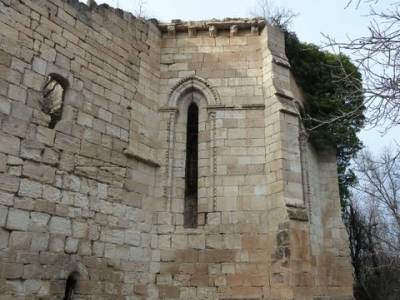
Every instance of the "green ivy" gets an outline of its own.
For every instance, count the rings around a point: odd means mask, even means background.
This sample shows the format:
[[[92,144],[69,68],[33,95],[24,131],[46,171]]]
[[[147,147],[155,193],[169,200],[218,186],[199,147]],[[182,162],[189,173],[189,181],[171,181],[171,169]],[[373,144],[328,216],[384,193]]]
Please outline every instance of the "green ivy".
[[[291,65],[292,73],[303,94],[305,101],[302,113],[305,127],[309,131],[310,140],[315,147],[320,150],[336,148],[341,201],[342,207],[346,206],[349,198],[349,187],[356,182],[356,177],[350,167],[351,160],[362,147],[362,143],[357,136],[364,124],[364,112],[362,86],[362,77],[357,68],[346,55],[330,53],[313,44],[300,42],[295,33],[285,31],[286,49],[286,54]]]

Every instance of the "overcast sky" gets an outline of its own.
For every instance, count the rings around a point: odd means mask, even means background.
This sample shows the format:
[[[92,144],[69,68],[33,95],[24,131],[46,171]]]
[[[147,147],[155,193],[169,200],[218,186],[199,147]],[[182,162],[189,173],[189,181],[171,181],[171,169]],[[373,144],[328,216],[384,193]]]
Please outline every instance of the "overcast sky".
[[[323,38],[322,33],[327,34],[342,40],[347,38],[347,36],[356,37],[366,32],[369,20],[366,16],[370,10],[367,6],[363,6],[357,9],[353,6],[345,9],[347,0],[275,0],[280,6],[290,9],[298,14],[293,23],[292,28],[303,41],[319,44],[323,43]],[[148,17],[156,18],[162,21],[169,21],[173,19],[192,20],[202,20],[215,18],[222,19],[228,17],[249,17],[256,6],[257,0],[144,0],[144,5],[145,15]],[[395,140],[400,145],[400,127],[390,131],[383,136],[378,129],[367,129],[362,132],[360,136],[366,146],[374,152],[379,152],[382,148],[390,145],[395,146]],[[135,13],[138,8],[138,3],[140,0],[98,0],[97,3],[105,3]],[[378,5],[382,7],[389,7],[391,0],[380,0]]]

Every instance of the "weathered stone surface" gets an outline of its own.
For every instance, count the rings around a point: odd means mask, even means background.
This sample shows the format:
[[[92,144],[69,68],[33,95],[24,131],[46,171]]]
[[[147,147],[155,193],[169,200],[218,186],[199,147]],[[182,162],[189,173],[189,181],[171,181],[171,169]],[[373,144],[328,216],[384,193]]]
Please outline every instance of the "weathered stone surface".
[[[4,153],[14,155],[14,156],[18,156],[19,155],[20,145],[20,139],[4,133],[0,131],[0,142],[1,140],[0,147],[0,153]]]
[[[20,185],[18,192],[18,196],[25,196],[34,198],[38,198],[42,196],[43,189],[43,185],[37,182],[26,179],[22,179]]]
[[[18,177],[12,175],[4,174],[0,174],[0,190],[2,190],[8,192],[17,192],[19,188],[20,180]]]
[[[49,229],[50,233],[52,233],[64,235],[68,236],[72,234],[71,226],[71,222],[70,220],[66,218],[58,217],[55,216],[51,218],[49,225]]]
[[[260,19],[228,19],[220,21],[157,23],[135,18],[128,13],[90,2],[90,8],[77,1],[7,1],[1,3],[0,100],[0,293],[4,299],[62,299],[65,294],[66,280],[70,274],[78,275],[79,289],[77,297],[84,299],[253,299],[272,298],[277,299],[352,298],[352,276],[344,229],[340,217],[334,153],[324,154],[299,141],[299,120],[294,110],[280,96],[303,101],[288,67],[283,34]],[[197,179],[188,185],[186,159],[188,152],[187,130],[194,117],[188,118],[188,106],[195,102],[198,110]],[[191,228],[185,225],[185,202],[188,204],[187,187],[192,185],[197,180],[196,196],[191,195]],[[4,277],[8,286],[3,292],[1,285]]]
[[[8,215],[7,221],[6,228],[10,230],[16,230],[27,231],[30,223],[30,216],[28,211],[10,209]]]

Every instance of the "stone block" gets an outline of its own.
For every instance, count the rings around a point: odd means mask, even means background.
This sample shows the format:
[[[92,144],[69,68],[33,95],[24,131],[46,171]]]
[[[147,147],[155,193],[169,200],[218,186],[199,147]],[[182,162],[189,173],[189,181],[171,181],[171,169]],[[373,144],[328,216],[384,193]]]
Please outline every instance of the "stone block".
[[[32,233],[19,231],[12,231],[10,236],[9,247],[13,249],[22,250],[29,250],[30,248],[31,243],[32,239]]]
[[[0,205],[0,227],[5,227],[6,225],[7,218],[8,212],[8,208],[4,206]]]
[[[133,230],[126,230],[125,233],[125,244],[131,245],[134,246],[140,246],[141,244],[141,236],[140,232]]]
[[[25,103],[27,98],[27,93],[26,89],[21,86],[13,85],[9,85],[8,96],[11,99],[18,101],[22,103]]]
[[[79,240],[77,239],[72,238],[68,237],[66,241],[65,248],[65,252],[69,254],[74,254],[78,252],[78,250]]]
[[[31,140],[27,139],[29,140],[24,140],[21,146],[21,157],[26,159],[30,159],[36,161],[41,161],[42,153],[45,148],[44,144],[41,143],[37,141]]]
[[[52,184],[54,183],[55,179],[55,169],[49,166],[29,161],[25,161],[23,168],[23,175],[27,177],[43,183]]]
[[[100,240],[106,242],[118,244],[122,245],[123,243],[124,245],[125,237],[125,232],[122,230],[112,230],[106,229],[102,231],[100,235]]]
[[[31,250],[34,251],[46,251],[48,250],[49,242],[49,234],[47,233],[33,233],[32,235]]]
[[[47,66],[47,62],[43,59],[39,57],[35,56],[33,60],[32,66],[32,70],[37,73],[43,75],[43,76],[46,75]]]
[[[45,232],[49,229],[47,227],[50,219],[50,215],[45,213],[35,212],[31,212],[30,221],[30,225],[29,227],[32,231]]]
[[[72,227],[73,237],[76,238],[87,238],[88,236],[89,229],[88,228],[88,224],[84,222],[74,221],[73,222]]]
[[[4,174],[0,174],[0,190],[13,193],[17,192],[19,188],[20,183],[20,179],[17,177],[12,175]]]
[[[37,91],[40,91],[44,83],[44,76],[32,71],[28,70],[26,70],[24,74],[23,81],[23,83],[26,87],[31,88]]]
[[[189,248],[196,249],[205,249],[205,237],[203,234],[199,234],[197,235],[189,235],[188,238],[188,244]]]
[[[70,219],[55,216],[51,218],[49,225],[49,229],[50,233],[58,234],[63,235],[70,236],[72,233],[71,227],[71,223]]]
[[[32,120],[33,112],[32,108],[29,107],[21,103],[17,102],[13,102],[12,105],[11,114],[14,118],[19,119],[26,122],[30,122]]]
[[[54,144],[55,132],[54,130],[42,126],[38,126],[37,129],[36,135],[36,139],[37,141],[46,145],[51,146]]]
[[[61,198],[61,193],[59,189],[52,186],[47,185],[43,185],[43,199],[44,199],[51,202],[59,202]]]
[[[5,230],[2,228],[0,228],[0,250],[2,250],[8,248],[9,244],[9,237],[10,235],[9,231]]]
[[[10,135],[4,133],[0,131],[0,142],[1,140],[0,147],[0,153],[4,153],[13,155],[14,156],[19,156],[20,146],[20,139]]]
[[[13,206],[14,202],[14,195],[12,194],[0,191],[0,204],[2,205],[9,206]]]
[[[66,151],[76,153],[78,153],[80,149],[80,142],[77,138],[63,134],[63,133],[58,132],[56,133],[55,146],[59,149]]]
[[[10,115],[11,111],[11,104],[9,100],[2,97],[0,97],[0,113],[7,115]]]
[[[56,235],[54,234],[50,236],[49,246],[49,250],[52,252],[64,252],[65,244],[65,236],[61,235]]]
[[[91,256],[92,254],[92,249],[90,241],[85,240],[81,240],[79,244],[79,248],[78,251],[79,255],[87,256]]]
[[[26,179],[22,179],[21,182],[18,192],[18,195],[24,197],[38,198],[42,196],[43,189],[43,185],[40,183]]]
[[[7,220],[6,228],[12,230],[16,230],[27,231],[29,227],[30,221],[30,216],[29,212],[17,209],[10,209],[9,212]]]

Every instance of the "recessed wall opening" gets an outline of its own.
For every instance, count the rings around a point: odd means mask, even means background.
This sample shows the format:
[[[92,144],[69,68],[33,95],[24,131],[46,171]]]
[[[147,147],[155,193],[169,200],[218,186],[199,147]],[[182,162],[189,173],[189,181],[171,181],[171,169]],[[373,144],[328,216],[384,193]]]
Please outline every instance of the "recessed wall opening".
[[[79,274],[78,274],[75,272],[68,276],[66,283],[65,294],[63,300],[71,300],[76,299],[78,287],[78,280]]]
[[[184,218],[184,226],[188,228],[195,228],[197,225],[198,197],[198,138],[199,116],[199,111],[198,107],[195,103],[191,103],[188,110],[187,121],[187,132],[186,147],[185,182]]]
[[[47,78],[43,91],[42,111],[50,116],[49,128],[54,129],[57,123],[61,120],[62,116],[63,104],[65,89],[67,88],[68,84],[67,80],[61,76],[56,74],[50,74]]]

